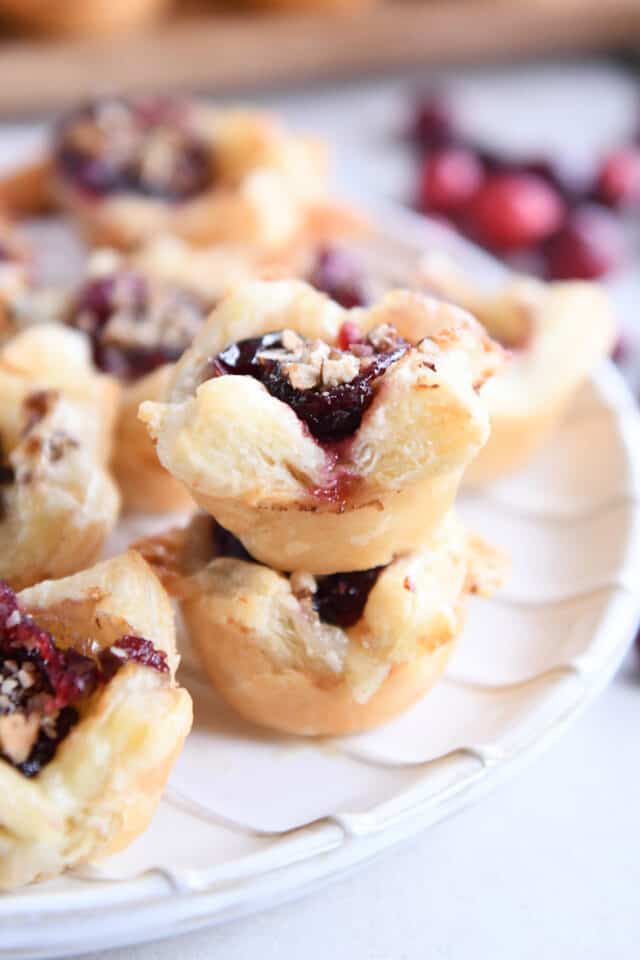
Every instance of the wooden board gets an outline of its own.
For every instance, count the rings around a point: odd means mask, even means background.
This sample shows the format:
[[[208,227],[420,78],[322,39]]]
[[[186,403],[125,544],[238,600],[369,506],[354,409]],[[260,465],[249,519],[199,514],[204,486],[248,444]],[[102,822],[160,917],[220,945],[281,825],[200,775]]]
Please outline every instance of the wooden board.
[[[545,53],[634,47],[640,38],[640,2],[636,0],[386,0],[371,9],[350,14],[214,15],[183,16],[138,34],[113,39],[57,42],[7,41],[0,45],[0,114],[40,113],[95,93],[113,89],[185,89],[214,91],[243,90],[410,66],[505,58]]]

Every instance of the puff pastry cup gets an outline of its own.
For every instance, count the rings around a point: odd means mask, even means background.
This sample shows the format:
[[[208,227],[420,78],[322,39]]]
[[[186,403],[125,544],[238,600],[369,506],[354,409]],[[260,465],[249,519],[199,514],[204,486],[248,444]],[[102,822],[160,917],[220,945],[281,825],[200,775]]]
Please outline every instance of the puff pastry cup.
[[[0,577],[17,590],[48,577],[58,577],[74,572],[95,561],[118,516],[119,500],[118,490],[105,468],[110,454],[113,419],[117,405],[117,391],[112,381],[93,372],[85,341],[79,334],[58,326],[42,326],[25,331],[8,342],[0,353]]]
[[[131,249],[166,231],[198,244],[218,243],[247,244],[274,252],[309,238],[318,240],[362,228],[362,217],[328,197],[327,153],[320,142],[288,132],[270,114],[242,108],[219,109],[202,103],[163,96],[110,97],[86,103],[59,121],[48,158],[40,164],[41,189],[32,192],[39,206],[48,191],[57,206],[74,217],[91,243]],[[20,193],[20,179],[16,174],[0,185],[0,195],[6,195],[11,206],[12,192]]]
[[[66,868],[113,853],[130,843],[149,823],[173,763],[190,728],[192,717],[191,697],[174,681],[177,662],[171,601],[155,575],[139,555],[132,551],[68,578],[41,583],[15,595],[0,584],[0,890],[59,874]]]
[[[236,535],[256,559],[280,570],[302,570],[317,574],[362,569],[390,562],[395,554],[419,548],[450,507],[465,468],[486,441],[489,430],[488,413],[477,388],[501,362],[501,351],[467,313],[446,304],[406,292],[391,293],[370,310],[345,310],[303,282],[254,282],[234,291],[220,303],[176,367],[165,403],[144,402],[140,409],[164,466],[186,486],[196,502]],[[258,346],[252,375],[226,375],[231,361],[253,344]],[[308,390],[307,374],[319,356],[323,380]],[[263,370],[274,373],[269,390],[256,377]],[[262,347],[276,344],[263,358],[272,365],[262,368]],[[362,362],[353,350],[370,354]],[[294,351],[284,350],[282,336]],[[286,331],[257,340],[273,331]],[[289,375],[302,389],[294,389]]]
[[[491,438],[465,475],[465,482],[474,485],[487,484],[523,466],[541,445],[555,425],[578,387],[610,352],[614,344],[615,322],[607,295],[600,286],[586,282],[560,282],[548,283],[525,277],[514,277],[495,292],[486,293],[476,287],[445,258],[433,257],[425,260],[421,277],[429,288],[470,310],[484,325],[490,334],[512,352],[502,371],[482,389],[491,415]]]
[[[468,594],[490,595],[500,584],[506,564],[502,555],[466,531],[452,511],[437,528],[427,545],[382,567],[318,578],[299,571],[286,576],[254,561],[238,541],[206,515],[197,515],[189,526],[151,538],[138,545],[171,592],[178,596],[186,628],[212,685],[237,712],[255,723],[287,732],[306,735],[342,734],[374,727],[392,718],[422,696],[442,673],[463,623]]]

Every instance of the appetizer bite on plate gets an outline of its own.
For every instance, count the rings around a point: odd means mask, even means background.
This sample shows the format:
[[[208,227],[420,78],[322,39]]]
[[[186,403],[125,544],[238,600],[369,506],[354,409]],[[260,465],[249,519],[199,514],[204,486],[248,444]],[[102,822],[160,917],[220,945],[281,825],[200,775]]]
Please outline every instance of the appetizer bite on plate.
[[[8,342],[0,353],[0,574],[0,578],[17,590],[49,577],[59,577],[79,570],[98,559],[106,538],[116,523],[119,507],[119,494],[105,467],[110,453],[113,418],[117,407],[117,393],[112,381],[93,372],[84,340],[76,333],[56,326],[29,329]]]
[[[493,293],[487,293],[474,286],[446,257],[425,257],[422,276],[428,288],[471,311],[484,325],[489,333],[510,351],[510,360],[495,378],[482,389],[491,418],[491,437],[469,470],[464,481],[475,485],[486,484],[523,466],[540,446],[560,417],[578,387],[613,348],[615,326],[612,310],[605,291],[595,284],[579,281],[547,283],[526,277],[514,277]]]
[[[0,890],[59,874],[67,868],[112,853],[129,844],[149,823],[173,763],[191,726],[191,698],[175,681],[177,658],[171,603],[156,576],[138,554],[129,552],[69,578],[41,583],[17,594],[0,582],[0,823],[2,827],[2,855],[0,859]]]
[[[197,515],[187,527],[144,541],[138,546],[173,594],[178,595],[186,628],[212,685],[236,711],[253,722],[286,732],[307,735],[343,734],[384,724],[427,692],[443,671],[463,623],[468,594],[490,595],[501,583],[504,557],[467,532],[452,511],[446,516],[426,545],[381,567],[317,577],[301,570],[288,575],[258,564],[235,538],[207,515]]]
[[[168,231],[195,243],[240,243],[275,252],[307,238],[320,239],[362,226],[360,218],[346,207],[328,198],[327,159],[324,147],[316,140],[288,133],[272,115],[249,109],[219,109],[202,102],[150,95],[133,97],[112,96],[84,104],[60,120],[55,131],[50,157],[42,171],[57,205],[74,216],[91,242],[126,248],[136,247],[161,232]]]
[[[255,282],[237,289],[220,303],[176,367],[165,403],[145,402],[139,410],[165,467],[186,486],[194,500],[241,540],[252,556],[276,569],[324,574],[388,564],[397,554],[418,549],[450,509],[465,469],[489,437],[488,413],[478,387],[500,366],[502,352],[470,315],[455,307],[408,292],[391,293],[372,309],[347,311],[303,282]]]

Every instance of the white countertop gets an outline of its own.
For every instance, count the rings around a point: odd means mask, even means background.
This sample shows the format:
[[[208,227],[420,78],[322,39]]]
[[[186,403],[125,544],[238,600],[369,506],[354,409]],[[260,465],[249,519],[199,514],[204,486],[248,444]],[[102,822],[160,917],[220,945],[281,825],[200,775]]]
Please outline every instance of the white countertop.
[[[306,899],[220,928],[202,931],[161,943],[92,954],[89,960],[210,960],[265,960],[291,958],[346,960],[422,960],[436,958],[511,960],[637,960],[640,935],[640,753],[637,746],[640,711],[640,657],[633,653],[616,679],[592,709],[543,758],[483,802]],[[541,147],[581,163],[596,145],[616,137],[632,122],[635,94],[630,80],[612,69],[588,63],[580,66],[461,72],[447,79],[456,89],[469,123],[507,144]],[[393,136],[403,123],[406,79],[269,99],[292,119],[337,141],[339,180],[366,197],[410,192],[408,155]],[[639,278],[631,274],[616,282],[614,292],[629,324],[640,287]]]

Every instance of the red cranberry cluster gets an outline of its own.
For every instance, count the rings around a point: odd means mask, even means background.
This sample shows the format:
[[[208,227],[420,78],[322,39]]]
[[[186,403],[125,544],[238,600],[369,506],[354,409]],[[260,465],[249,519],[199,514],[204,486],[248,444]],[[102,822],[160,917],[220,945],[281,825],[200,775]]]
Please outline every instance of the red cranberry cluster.
[[[190,105],[175,98],[163,96],[146,96],[133,98],[111,97],[95,100],[80,107],[63,119],[58,126],[54,158],[58,173],[89,198],[99,199],[114,193],[132,193],[173,202],[184,201],[208,189],[213,178],[210,150],[192,127]]]
[[[95,657],[84,655],[73,649],[63,649],[57,646],[51,634],[38,626],[30,616],[21,610],[14,592],[0,580],[0,716],[19,713],[26,717],[37,715],[39,722],[37,735],[26,759],[17,763],[4,753],[0,755],[28,777],[35,776],[54,756],[58,746],[78,721],[79,715],[74,705],[113,677],[126,662],[132,661],[162,672],[168,672],[166,653],[157,650],[149,640],[134,636],[124,636],[115,644],[100,651]]]
[[[549,162],[537,160],[515,161],[476,144],[459,129],[448,106],[438,95],[429,94],[418,97],[411,137],[419,151],[420,159],[417,205],[422,212],[445,217],[477,243],[501,256],[530,255],[531,265],[550,279],[590,279],[599,277],[618,267],[624,258],[624,240],[618,212],[640,207],[640,144],[632,143],[613,149],[603,160],[592,181],[583,186],[572,182]]]

